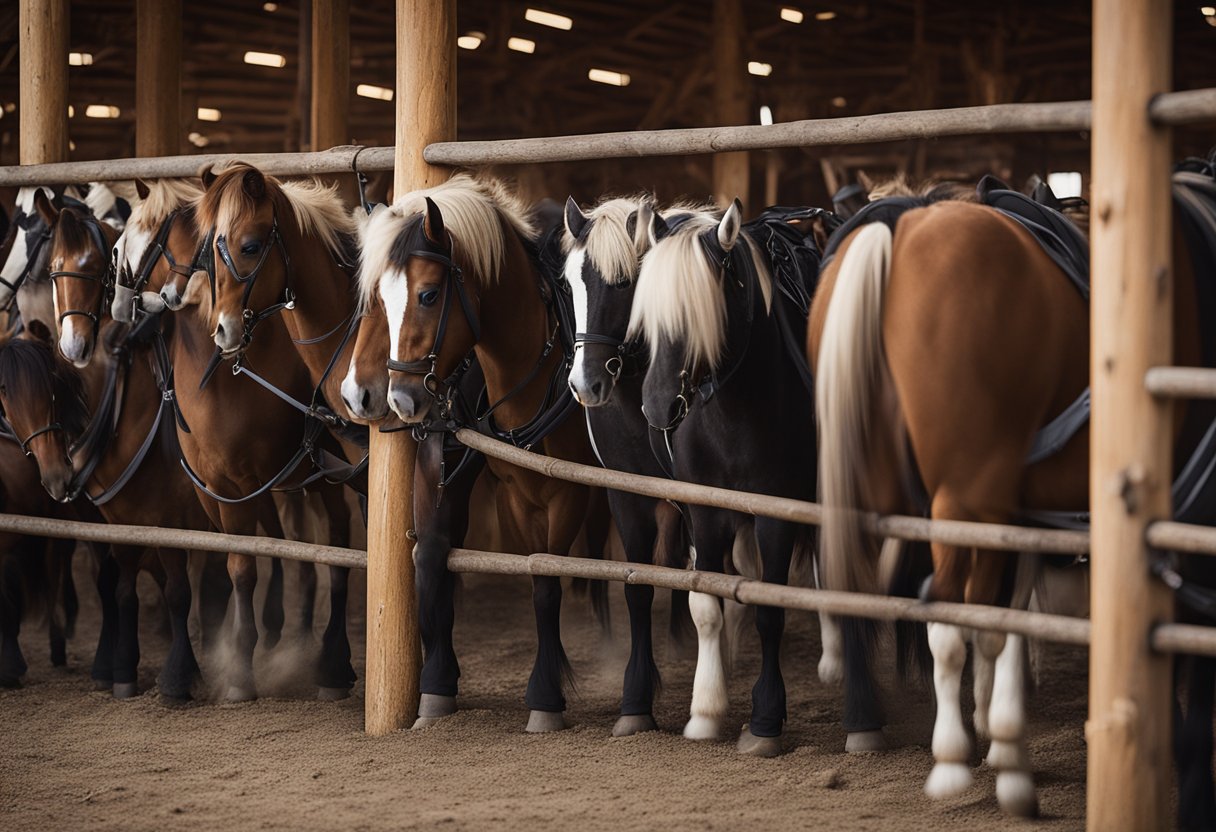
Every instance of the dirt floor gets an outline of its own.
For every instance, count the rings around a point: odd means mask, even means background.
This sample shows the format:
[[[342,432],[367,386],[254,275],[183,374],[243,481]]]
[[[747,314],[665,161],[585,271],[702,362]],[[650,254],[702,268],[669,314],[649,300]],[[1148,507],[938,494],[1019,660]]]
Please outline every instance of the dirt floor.
[[[844,755],[838,693],[817,682],[818,627],[811,615],[790,614],[783,664],[789,693],[788,753],[773,761],[740,757],[730,742],[696,744],[681,739],[694,669],[693,652],[675,650],[660,634],[657,650],[665,684],[656,715],[663,731],[627,738],[611,739],[628,643],[622,589],[613,586],[613,637],[602,639],[583,601],[567,592],[563,628],[579,687],[567,714],[574,727],[557,735],[526,736],[523,695],[535,643],[527,579],[474,577],[465,582],[455,638],[463,668],[461,711],[440,726],[373,739],[362,734],[362,683],[349,700],[329,704],[310,699],[306,667],[316,644],[283,643],[273,651],[257,650],[262,700],[240,705],[216,704],[203,684],[196,705],[169,711],[153,695],[156,670],[166,648],[153,607],[144,615],[142,685],[149,693],[122,703],[92,690],[88,674],[99,611],[83,556],[76,558],[82,613],[66,671],[50,668],[44,630],[28,625],[21,640],[31,668],[24,689],[0,692],[0,829],[362,829],[383,828],[624,830],[629,829],[742,829],[914,830],[1080,829],[1084,822],[1086,653],[1071,648],[1046,648],[1043,682],[1031,702],[1030,744],[1044,817],[1030,824],[1003,817],[994,801],[992,772],[979,767],[974,787],[959,799],[932,804],[921,791],[931,765],[932,693],[930,687],[889,688],[890,733],[897,750],[881,754]],[[742,659],[731,679],[731,725],[744,724],[756,669],[754,630],[749,626]],[[363,673],[363,575],[353,578],[351,631],[357,672]],[[658,592],[657,632],[665,634],[669,594]],[[322,592],[317,623],[318,636],[328,609]]]

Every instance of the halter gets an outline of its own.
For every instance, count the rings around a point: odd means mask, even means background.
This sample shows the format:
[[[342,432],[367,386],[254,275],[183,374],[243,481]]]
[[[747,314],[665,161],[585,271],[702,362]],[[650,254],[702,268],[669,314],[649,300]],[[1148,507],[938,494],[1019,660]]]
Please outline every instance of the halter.
[[[431,350],[422,358],[411,361],[401,361],[389,358],[386,367],[391,371],[424,375],[423,384],[427,391],[438,401],[442,398],[440,391],[441,384],[437,372],[437,364],[446,334],[451,307],[451,298],[453,294],[457,296],[465,318],[470,327],[475,342],[480,340],[480,323],[472,308],[461,268],[446,253],[425,249],[416,249],[409,252],[409,257],[419,257],[439,263],[446,267],[444,299],[440,311],[440,318]]]
[[[251,341],[254,328],[261,322],[285,309],[292,310],[295,305],[295,295],[291,285],[291,263],[288,250],[279,229],[276,213],[273,217],[270,230],[262,246],[262,250],[258,260],[250,272],[244,275],[240,274],[232,258],[225,234],[215,235],[215,247],[234,280],[245,286],[242,301],[242,314],[243,322],[242,347],[246,347]],[[284,299],[256,313],[247,307],[256,283],[256,279],[267,262],[272,248],[278,248],[283,261],[285,273]],[[209,273],[213,302],[216,288],[214,268]],[[216,230],[212,230],[204,240],[209,240]]]
[[[68,277],[98,283],[100,289],[96,309],[92,311],[75,309],[68,309],[59,314],[58,321],[60,325],[70,316],[79,316],[88,318],[92,322],[94,341],[98,333],[104,308],[108,305],[114,285],[114,264],[112,260],[106,260],[103,270],[96,272],[87,272],[60,270],[49,272],[49,277],[53,281],[61,277]],[[107,247],[99,221],[90,214],[78,219],[85,224],[99,253],[103,258]],[[70,201],[65,197],[65,204]]]

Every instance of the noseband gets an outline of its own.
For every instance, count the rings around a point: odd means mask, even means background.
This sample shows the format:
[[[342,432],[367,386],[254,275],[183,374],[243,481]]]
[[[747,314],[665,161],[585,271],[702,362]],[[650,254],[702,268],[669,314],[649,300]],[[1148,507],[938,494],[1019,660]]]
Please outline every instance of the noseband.
[[[87,227],[100,256],[105,264],[102,270],[97,272],[87,272],[64,270],[50,271],[49,276],[52,281],[64,277],[99,283],[99,292],[96,310],[69,309],[64,311],[57,317],[60,325],[70,316],[79,316],[88,318],[92,322],[94,340],[97,336],[104,308],[108,303],[114,285],[113,276],[113,260],[104,258],[107,247],[104,235],[98,220],[90,214],[78,219]]]
[[[276,213],[273,217],[270,230],[263,244],[259,259],[248,274],[242,275],[236,267],[225,235],[221,234],[215,237],[215,247],[233,279],[245,286],[242,299],[242,315],[243,323],[242,348],[251,342],[254,328],[261,322],[283,310],[293,310],[295,305],[295,296],[291,283],[291,263],[289,253],[279,229]],[[283,261],[285,277],[284,299],[256,313],[248,306],[258,276],[268,260],[272,248],[277,248]],[[213,302],[216,290],[214,269],[209,273]],[[204,245],[210,238],[215,229],[205,238]]]
[[[480,323],[473,310],[461,268],[446,253],[424,249],[417,249],[409,252],[409,256],[431,260],[446,267],[445,288],[436,335],[431,350],[422,358],[411,361],[401,361],[390,358],[386,364],[390,371],[424,375],[423,385],[434,398],[440,399],[440,380],[437,374],[437,364],[446,333],[451,309],[451,296],[456,295],[475,342],[480,340]]]

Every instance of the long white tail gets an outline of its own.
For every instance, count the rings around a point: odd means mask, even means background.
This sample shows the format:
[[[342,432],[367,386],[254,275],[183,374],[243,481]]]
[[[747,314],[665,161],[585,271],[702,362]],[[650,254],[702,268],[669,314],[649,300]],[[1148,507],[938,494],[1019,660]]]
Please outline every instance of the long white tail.
[[[867,556],[861,522],[861,498],[865,488],[865,460],[872,400],[883,371],[882,320],[883,298],[889,274],[893,234],[887,225],[875,222],[859,230],[844,254],[828,307],[816,367],[816,411],[819,440],[819,496],[825,510],[819,547],[828,589],[877,591],[874,559]]]

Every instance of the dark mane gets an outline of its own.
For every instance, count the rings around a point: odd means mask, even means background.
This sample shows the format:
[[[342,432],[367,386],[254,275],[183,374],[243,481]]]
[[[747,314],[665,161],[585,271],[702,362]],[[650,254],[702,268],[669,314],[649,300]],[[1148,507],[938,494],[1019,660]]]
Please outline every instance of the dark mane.
[[[84,394],[82,378],[78,372],[56,354],[54,346],[40,341],[14,337],[0,347],[0,385],[10,406],[33,406],[38,402],[53,403],[52,419],[60,423],[68,437],[73,439],[81,435],[90,421],[90,413]]]

